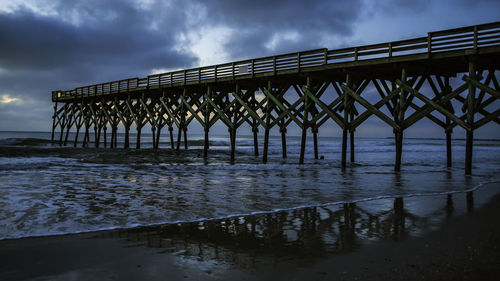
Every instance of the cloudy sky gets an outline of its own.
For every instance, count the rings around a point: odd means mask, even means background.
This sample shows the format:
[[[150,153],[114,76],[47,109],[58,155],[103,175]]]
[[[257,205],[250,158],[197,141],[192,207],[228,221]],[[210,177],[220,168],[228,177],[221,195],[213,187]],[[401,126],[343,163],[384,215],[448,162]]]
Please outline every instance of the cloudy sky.
[[[499,20],[500,1],[472,0],[413,1],[409,0],[333,0],[329,1],[303,0],[262,0],[246,1],[223,0],[125,0],[121,1],[85,0],[0,0],[0,131],[11,130],[50,131],[52,110],[50,91],[60,89],[70,89],[80,86],[131,77],[144,77],[152,73],[213,64],[248,58],[316,48],[333,48],[383,42],[422,36],[431,31],[490,22]]]

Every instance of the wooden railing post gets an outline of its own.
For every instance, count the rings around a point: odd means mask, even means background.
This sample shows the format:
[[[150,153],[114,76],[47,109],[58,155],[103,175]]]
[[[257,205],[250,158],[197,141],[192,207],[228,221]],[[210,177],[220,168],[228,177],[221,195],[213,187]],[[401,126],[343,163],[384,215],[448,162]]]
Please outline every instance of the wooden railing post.
[[[473,46],[476,51],[478,47],[478,27],[476,26],[474,26],[474,37]]]
[[[300,52],[298,52],[297,55],[297,72],[300,72],[301,65],[299,64],[301,63],[300,58]]]
[[[273,56],[273,75],[276,75],[276,56]]]
[[[427,38],[427,49],[428,55],[430,58],[432,51],[432,34],[433,33],[429,32]]]

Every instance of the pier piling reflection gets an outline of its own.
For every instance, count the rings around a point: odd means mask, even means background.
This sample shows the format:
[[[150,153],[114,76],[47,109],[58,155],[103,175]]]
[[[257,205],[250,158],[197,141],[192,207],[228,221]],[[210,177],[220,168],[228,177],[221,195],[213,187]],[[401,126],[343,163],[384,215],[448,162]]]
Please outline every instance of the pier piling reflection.
[[[442,195],[422,216],[421,206],[414,204],[408,208],[405,205],[405,198],[400,197],[369,201],[311,207],[245,216],[239,216],[221,219],[120,230],[97,233],[96,238],[120,238],[127,247],[135,246],[157,248],[159,253],[169,253],[202,261],[216,260],[247,267],[263,258],[270,258],[275,261],[283,259],[312,259],[352,252],[366,245],[380,241],[400,241],[412,236],[418,236],[433,223],[439,224],[454,213],[454,197],[450,195]],[[472,206],[472,192],[454,196],[464,196],[467,203],[463,208],[469,210]]]

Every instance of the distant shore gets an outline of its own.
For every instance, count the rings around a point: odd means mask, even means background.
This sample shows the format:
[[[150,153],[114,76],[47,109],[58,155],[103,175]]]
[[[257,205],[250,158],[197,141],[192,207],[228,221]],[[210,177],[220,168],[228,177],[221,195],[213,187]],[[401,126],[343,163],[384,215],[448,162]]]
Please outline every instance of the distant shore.
[[[468,201],[465,207],[465,193],[453,195],[457,198],[454,208],[456,213],[439,224],[439,228],[425,231],[420,235],[410,232],[409,237],[400,236],[396,239],[383,239],[372,242],[362,241],[356,236],[343,238],[336,254],[317,250],[327,246],[283,243],[271,237],[266,241],[266,229],[261,240],[252,240],[249,229],[227,230],[232,227],[221,221],[213,224],[163,227],[98,232],[94,233],[9,240],[0,241],[0,280],[211,280],[497,280],[500,272],[500,224],[497,217],[500,212],[500,184],[489,184],[474,192],[473,205]],[[306,231],[299,235],[310,235],[302,241],[313,244],[319,241],[316,236],[326,234],[315,227],[305,225]],[[419,205],[425,207],[422,203],[432,201],[432,196],[403,198],[405,206]],[[269,220],[270,228],[279,227],[271,221],[286,214],[278,214],[271,218],[248,218],[248,220]],[[387,218],[396,221],[400,218],[396,212]],[[394,210],[399,209],[398,202],[398,198],[394,203]],[[432,216],[424,220],[430,225]],[[302,222],[314,223],[315,219]],[[410,219],[401,226],[409,225]],[[301,216],[309,214],[306,209]],[[354,228],[363,226],[353,224]],[[343,236],[350,231],[343,231]]]

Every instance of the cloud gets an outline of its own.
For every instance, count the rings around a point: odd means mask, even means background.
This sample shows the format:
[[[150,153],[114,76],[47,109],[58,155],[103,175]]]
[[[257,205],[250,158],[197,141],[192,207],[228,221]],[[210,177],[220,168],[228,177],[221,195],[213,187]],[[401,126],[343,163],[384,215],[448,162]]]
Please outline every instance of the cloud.
[[[12,97],[8,94],[3,94],[1,95],[0,96],[0,103],[8,104],[9,103],[18,102],[19,100],[18,98],[14,97]]]
[[[304,1],[298,0],[286,1],[282,0],[272,1],[259,0],[255,1],[240,1],[223,0],[212,2],[198,2],[202,3],[210,3],[205,6],[208,23],[215,25],[223,25],[233,30],[223,47],[230,56],[237,58],[244,58],[324,47],[324,39],[336,35],[340,36],[352,34],[355,22],[364,14],[359,10],[362,0],[349,0],[327,1],[318,0]]]
[[[59,67],[71,68],[77,71],[82,68],[99,67],[122,69],[126,65],[137,73],[154,67],[169,66],[188,66],[196,59],[172,49],[175,35],[170,34],[168,28],[159,32],[147,29],[148,22],[143,19],[145,15],[134,9],[121,7],[121,13],[107,20],[103,20],[100,25],[95,25],[91,20],[100,15],[90,15],[84,12],[84,16],[79,16],[84,20],[89,19],[89,23],[84,25],[74,25],[61,21],[57,18],[40,16],[26,10],[20,10],[11,14],[0,14],[0,41],[9,43],[0,45],[0,65],[11,70],[24,69],[41,69]],[[60,11],[62,15],[71,14],[72,9]],[[134,23],[127,24],[126,19]]]

